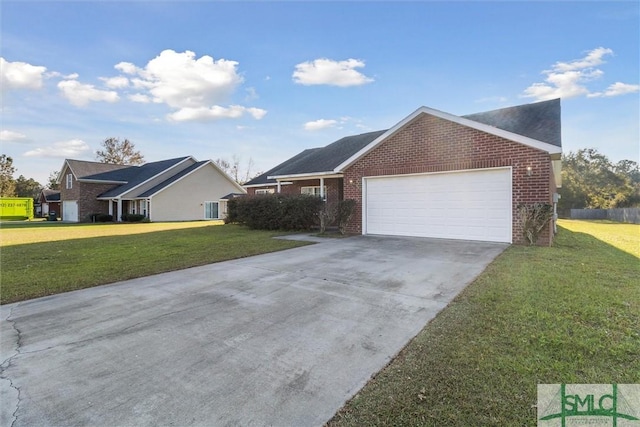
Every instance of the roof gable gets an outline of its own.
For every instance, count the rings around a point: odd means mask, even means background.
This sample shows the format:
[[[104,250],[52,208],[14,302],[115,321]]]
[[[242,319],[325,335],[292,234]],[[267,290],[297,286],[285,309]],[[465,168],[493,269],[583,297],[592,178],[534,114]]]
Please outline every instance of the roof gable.
[[[463,117],[453,115],[445,112],[422,106],[391,128],[344,162],[335,168],[335,172],[341,172],[353,164],[357,160],[371,151],[389,137],[397,132],[422,114],[427,114],[465,126],[513,141],[534,148],[544,151],[556,156],[560,155],[562,151],[560,146],[539,140],[490,125]],[[557,121],[560,121],[560,111],[558,107],[557,112]]]

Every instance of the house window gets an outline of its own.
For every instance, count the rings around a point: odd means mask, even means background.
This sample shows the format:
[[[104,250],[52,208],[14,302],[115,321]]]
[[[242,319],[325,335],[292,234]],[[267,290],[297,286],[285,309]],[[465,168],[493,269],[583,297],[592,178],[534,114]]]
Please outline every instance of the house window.
[[[256,195],[272,194],[274,193],[274,189],[256,189],[255,192]]]
[[[320,186],[307,186],[305,187],[301,187],[301,194],[313,195],[319,197],[320,197]],[[327,194],[327,188],[328,187],[324,186],[324,195],[326,198]]]
[[[72,189],[73,175],[71,174],[67,174],[66,177],[66,189]]]
[[[219,219],[219,203],[217,202],[206,202],[204,203],[205,211],[204,219]]]
[[[147,201],[145,200],[141,200],[140,203],[140,211],[143,215],[147,216]]]

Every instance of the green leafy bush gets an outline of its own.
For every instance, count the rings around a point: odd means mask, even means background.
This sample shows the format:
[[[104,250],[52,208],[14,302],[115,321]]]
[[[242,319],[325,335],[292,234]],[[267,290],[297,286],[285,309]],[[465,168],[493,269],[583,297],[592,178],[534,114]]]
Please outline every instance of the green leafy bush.
[[[336,209],[336,213],[335,217],[338,224],[339,230],[341,234],[345,234],[347,225],[352,217],[355,210],[356,205],[356,201],[352,199],[346,199],[338,202]]]
[[[95,218],[97,222],[112,222],[113,220],[113,216],[108,214],[97,214]]]
[[[246,225],[251,228],[269,230],[307,230],[317,224],[319,212],[323,203],[322,199],[309,195],[268,194],[235,198],[228,201],[226,223],[237,223]]]

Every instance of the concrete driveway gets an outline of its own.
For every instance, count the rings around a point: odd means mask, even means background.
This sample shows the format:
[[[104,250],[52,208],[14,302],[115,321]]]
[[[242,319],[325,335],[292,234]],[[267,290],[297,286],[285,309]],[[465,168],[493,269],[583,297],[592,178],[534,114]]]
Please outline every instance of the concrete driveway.
[[[508,245],[444,240],[361,236],[345,239],[325,239],[320,244],[148,277],[1,307],[0,425],[7,426],[85,425],[100,426],[170,426],[193,425],[222,426],[321,426],[474,278]]]

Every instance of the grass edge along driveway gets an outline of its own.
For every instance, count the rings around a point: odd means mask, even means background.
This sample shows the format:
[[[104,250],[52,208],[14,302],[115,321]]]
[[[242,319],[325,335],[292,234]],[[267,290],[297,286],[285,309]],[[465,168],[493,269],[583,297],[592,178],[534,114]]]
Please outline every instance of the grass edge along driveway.
[[[57,224],[50,228],[37,223],[30,225],[10,225],[2,228],[0,291],[0,303],[4,304],[141,277],[164,272],[302,246],[309,243],[274,239],[278,233],[254,230],[235,225],[224,225],[220,222],[195,222],[191,223],[111,224],[107,225],[69,224]],[[42,233],[54,233],[56,239],[67,236],[65,240],[40,242]],[[21,238],[30,243],[19,244]]]
[[[560,221],[560,231],[552,248],[512,246],[502,254],[446,308],[423,329],[401,352],[337,413],[327,426],[536,426],[537,383],[640,383],[640,250],[639,246],[640,226],[599,221]]]

